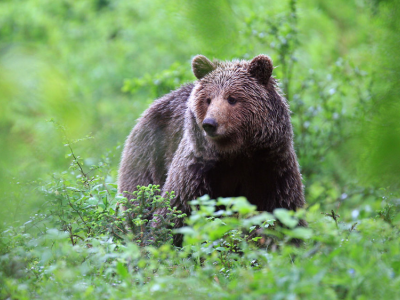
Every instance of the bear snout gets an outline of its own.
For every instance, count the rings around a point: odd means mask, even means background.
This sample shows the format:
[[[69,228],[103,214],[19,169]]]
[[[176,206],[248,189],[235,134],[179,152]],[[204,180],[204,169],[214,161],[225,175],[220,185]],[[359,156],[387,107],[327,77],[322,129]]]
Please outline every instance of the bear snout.
[[[207,118],[202,122],[202,126],[204,130],[209,136],[213,136],[215,135],[217,130],[218,124],[215,119],[211,118]]]

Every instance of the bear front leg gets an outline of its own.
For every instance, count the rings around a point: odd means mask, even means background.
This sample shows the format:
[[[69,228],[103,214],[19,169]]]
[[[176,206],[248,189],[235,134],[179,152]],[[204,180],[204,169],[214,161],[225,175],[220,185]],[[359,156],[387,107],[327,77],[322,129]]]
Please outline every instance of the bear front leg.
[[[283,208],[296,211],[295,210],[304,206],[305,202],[303,190],[302,178],[294,151],[291,147],[286,153],[282,152],[280,157],[275,160],[273,168],[275,174],[273,175],[272,185],[273,205],[271,210],[275,208]]]
[[[171,207],[174,207],[178,210],[182,211],[182,213],[190,214],[191,209],[190,208],[189,201],[193,200],[209,192],[204,176],[204,172],[202,166],[204,164],[200,159],[196,158],[190,147],[186,141],[183,138],[175,154],[172,162],[169,168],[166,181],[162,189],[162,194],[164,198],[167,192],[175,192],[175,198],[171,200]],[[165,216],[168,212],[166,208],[161,208],[163,209],[156,210],[155,214]],[[160,220],[160,217],[154,217],[152,226],[157,226]],[[184,221],[180,219],[175,221],[175,227],[181,227]]]

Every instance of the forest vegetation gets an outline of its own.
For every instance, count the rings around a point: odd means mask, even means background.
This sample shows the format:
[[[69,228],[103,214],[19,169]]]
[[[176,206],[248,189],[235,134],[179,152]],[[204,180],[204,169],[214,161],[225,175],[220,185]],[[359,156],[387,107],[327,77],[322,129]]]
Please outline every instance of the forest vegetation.
[[[242,0],[111,1],[107,0],[30,0],[20,1],[6,0],[0,2],[0,222],[0,299],[385,299],[400,299],[400,181],[400,38],[400,2],[388,0],[327,1],[323,0],[246,1]],[[167,226],[156,232],[147,232],[145,211],[149,206],[168,205],[173,193],[164,199],[157,195],[158,186],[142,187],[135,196],[141,205],[129,207],[134,219],[126,226],[126,214],[119,209],[124,200],[117,192],[117,171],[124,141],[139,116],[155,99],[184,84],[195,80],[190,67],[191,58],[198,54],[221,60],[249,59],[261,53],[269,55],[275,64],[274,75],[290,105],[296,151],[301,168],[307,205],[296,213],[280,209],[270,213],[259,213],[243,198],[209,199],[206,195],[192,202],[194,212],[179,231],[184,237],[183,248],[171,245],[172,231]],[[306,219],[309,228],[296,228],[297,219]],[[165,221],[169,225],[179,213],[172,211]],[[292,241],[296,237],[304,242],[298,247]],[[225,210],[215,210],[218,205],[225,205]],[[284,227],[274,226],[279,221]]]

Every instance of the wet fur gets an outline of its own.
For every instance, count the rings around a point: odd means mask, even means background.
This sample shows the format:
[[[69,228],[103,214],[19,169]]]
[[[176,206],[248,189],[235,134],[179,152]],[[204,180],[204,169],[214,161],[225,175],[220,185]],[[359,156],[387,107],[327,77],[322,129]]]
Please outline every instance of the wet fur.
[[[251,61],[213,62],[202,56],[195,57],[192,63],[194,74],[200,79],[193,84],[186,85],[155,101],[139,120],[126,141],[119,170],[119,192],[133,192],[138,185],[159,184],[163,194],[168,191],[175,191],[176,197],[172,205],[190,214],[189,201],[208,193],[212,198],[238,196],[244,196],[261,211],[270,211],[279,207],[294,210],[304,205],[303,190],[299,168],[293,145],[293,136],[288,104],[281,95],[275,80],[271,75],[273,69],[271,60],[266,55],[259,55]],[[218,121],[219,137],[214,139],[209,137],[202,128],[202,123],[205,118],[210,116]],[[232,106],[225,100],[230,96],[238,100]],[[130,198],[130,194],[125,193],[126,197]],[[211,99],[210,105],[206,99]]]

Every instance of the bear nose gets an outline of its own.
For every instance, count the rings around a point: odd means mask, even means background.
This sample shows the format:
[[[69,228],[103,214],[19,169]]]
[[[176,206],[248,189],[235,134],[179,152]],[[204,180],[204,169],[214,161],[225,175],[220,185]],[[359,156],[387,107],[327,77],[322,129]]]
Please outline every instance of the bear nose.
[[[202,124],[203,128],[209,136],[210,135],[214,135],[216,131],[218,125],[217,123],[214,119],[210,118],[206,118],[203,122]]]

